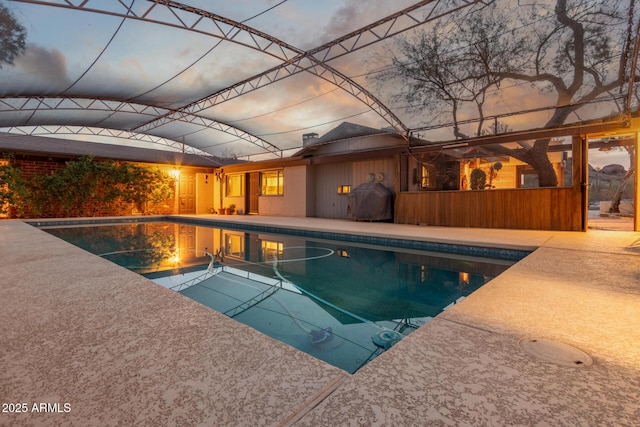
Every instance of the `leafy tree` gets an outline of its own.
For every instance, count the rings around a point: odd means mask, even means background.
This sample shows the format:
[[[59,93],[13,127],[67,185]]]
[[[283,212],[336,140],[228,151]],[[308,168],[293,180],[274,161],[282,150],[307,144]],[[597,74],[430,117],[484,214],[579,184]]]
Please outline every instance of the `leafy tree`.
[[[592,0],[548,0],[528,2],[493,1],[462,16],[457,15],[409,38],[405,37],[395,44],[391,53],[393,67],[373,77],[382,85],[393,79],[400,79],[405,89],[396,97],[414,106],[414,112],[429,113],[431,119],[444,112],[452,117],[454,136],[459,139],[485,134],[485,113],[500,100],[500,89],[513,84],[528,84],[552,100],[554,108],[544,127],[560,126],[587,104],[604,95],[610,96],[627,82],[628,57],[633,11],[633,0],[596,1]],[[540,186],[557,186],[558,179],[546,153],[551,139],[545,138],[530,143],[520,142],[517,150],[494,145],[494,153],[509,155],[529,164],[537,171]],[[470,114],[470,108],[474,108],[479,119],[475,135],[464,134],[460,124]]]
[[[628,170],[622,180],[612,199],[612,202],[609,211],[611,213],[620,213],[620,205],[625,190],[630,182],[631,182],[635,172],[635,149],[633,145],[626,145],[622,147],[625,149],[629,155],[630,161],[630,166]]]
[[[5,64],[13,65],[15,58],[24,52],[26,40],[26,30],[17,20],[13,14],[4,4],[0,3],[0,70]]]

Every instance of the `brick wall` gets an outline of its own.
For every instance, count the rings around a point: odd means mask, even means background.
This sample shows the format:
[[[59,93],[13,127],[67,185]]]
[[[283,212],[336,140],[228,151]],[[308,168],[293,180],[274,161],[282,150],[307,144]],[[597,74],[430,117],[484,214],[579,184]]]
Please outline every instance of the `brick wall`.
[[[36,175],[51,175],[56,171],[64,168],[66,164],[66,161],[61,159],[51,160],[44,158],[17,158],[11,161],[13,166],[19,168],[24,178],[30,178]]]

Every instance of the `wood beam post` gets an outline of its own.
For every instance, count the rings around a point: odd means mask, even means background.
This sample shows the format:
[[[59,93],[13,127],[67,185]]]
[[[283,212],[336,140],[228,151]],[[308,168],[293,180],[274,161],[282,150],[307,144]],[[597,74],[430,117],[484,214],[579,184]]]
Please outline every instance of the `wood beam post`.
[[[634,231],[640,231],[640,170],[640,142],[639,144],[640,137],[640,133],[636,133],[634,145],[635,149],[635,162],[634,183],[635,189],[633,205],[634,205]]]

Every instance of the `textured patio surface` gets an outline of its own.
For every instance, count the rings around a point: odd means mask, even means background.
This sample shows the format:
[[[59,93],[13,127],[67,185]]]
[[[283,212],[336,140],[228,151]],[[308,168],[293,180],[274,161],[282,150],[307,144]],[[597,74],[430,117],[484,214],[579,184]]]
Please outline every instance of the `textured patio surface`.
[[[523,249],[538,249],[494,280],[417,331],[352,376],[276,341],[213,311],[19,221],[0,221],[0,322],[0,400],[4,403],[28,403],[28,413],[0,413],[0,425],[302,425],[306,426],[535,425],[599,425],[638,426],[640,410],[640,233],[595,230],[579,233],[440,228],[315,219],[210,216],[216,220],[259,223],[302,228]],[[589,363],[561,363],[563,354],[533,355],[520,346],[534,339],[569,345],[589,356]],[[33,403],[60,403],[58,412],[33,412]]]

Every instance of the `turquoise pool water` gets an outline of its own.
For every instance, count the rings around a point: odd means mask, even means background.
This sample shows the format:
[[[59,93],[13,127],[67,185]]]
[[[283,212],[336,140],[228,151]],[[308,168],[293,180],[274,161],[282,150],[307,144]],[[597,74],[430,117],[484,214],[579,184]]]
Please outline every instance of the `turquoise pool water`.
[[[347,371],[354,372],[451,305],[456,303],[511,266],[515,261],[429,252],[257,231],[165,222],[144,222],[120,224],[44,228],[47,232],[135,272],[277,339]]]

